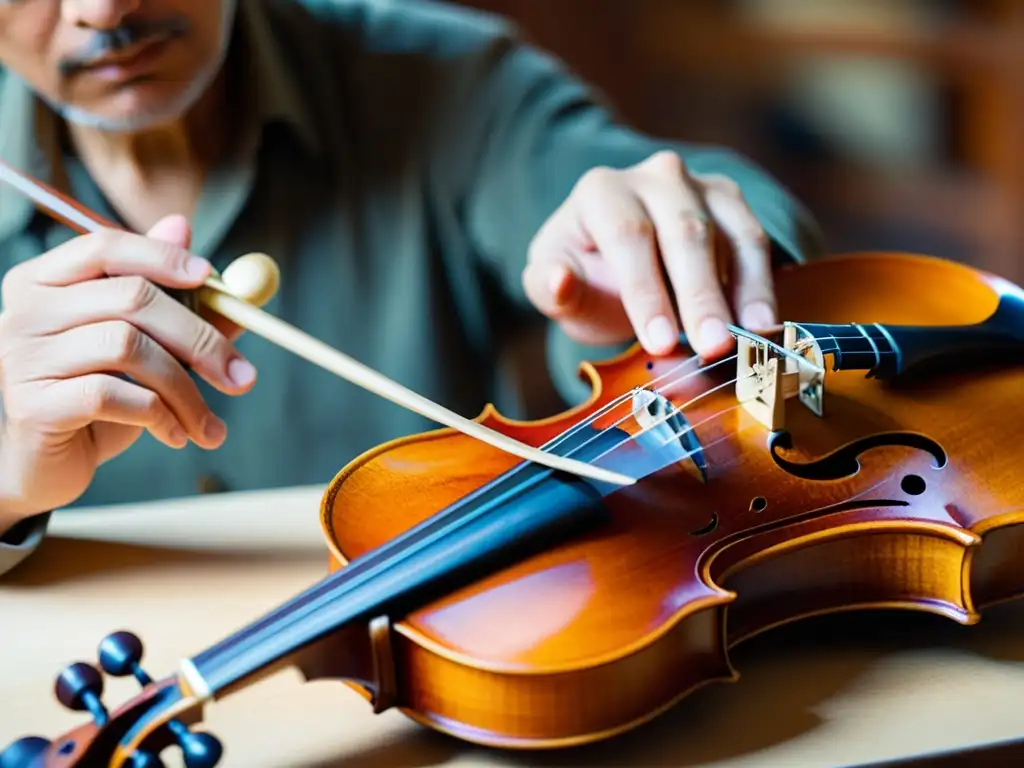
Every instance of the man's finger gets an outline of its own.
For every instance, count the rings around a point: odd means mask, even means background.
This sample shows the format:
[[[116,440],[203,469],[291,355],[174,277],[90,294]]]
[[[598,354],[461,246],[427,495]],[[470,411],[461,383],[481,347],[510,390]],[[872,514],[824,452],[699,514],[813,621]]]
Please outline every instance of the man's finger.
[[[529,262],[522,275],[522,283],[528,298],[544,315],[558,322],[566,334],[582,343],[599,344],[617,343],[632,337],[634,333],[615,286],[615,277],[597,254],[574,255],[568,248],[566,238],[560,227],[563,217],[559,215],[540,231],[531,245]],[[566,209],[563,216],[575,215]]]
[[[169,287],[189,288],[199,286],[210,273],[210,262],[189,252],[179,244],[146,235],[139,235],[116,230],[104,230],[71,240],[36,259],[30,271],[32,279],[37,283],[50,286],[61,286],[107,276],[138,275]],[[180,222],[169,222],[165,218],[150,231],[165,236],[180,229]]]
[[[191,228],[188,221],[184,216],[172,215],[161,220],[148,231],[147,236],[154,239],[166,241],[183,249],[188,249],[191,245]],[[204,306],[201,306],[198,313],[229,341],[233,342],[242,335],[243,329],[234,323]]]
[[[185,249],[191,248],[191,228],[187,219],[181,216],[173,215],[160,220],[147,234],[148,237],[165,241]],[[229,341],[233,342],[242,335],[243,330],[233,322],[214,312],[205,306],[201,306],[198,313]]]
[[[108,458],[111,452],[106,443],[111,438],[119,442],[124,438],[110,434],[114,425],[127,425],[148,429],[155,438],[174,448],[182,448],[188,441],[187,434],[171,410],[156,393],[131,381],[104,373],[95,373],[69,379],[58,379],[43,387],[33,396],[37,398],[37,412],[45,415],[45,423],[59,430],[79,429],[90,424],[102,427],[107,441],[100,441],[101,458]]]
[[[232,321],[215,312],[204,305],[201,305],[199,315],[224,336],[228,341],[233,343],[243,334],[245,329],[239,326]]]
[[[583,290],[586,282],[582,265],[576,262],[567,251],[565,243],[558,230],[558,220],[568,212],[560,211],[558,216],[546,223],[537,234],[530,246],[530,251],[527,265],[522,274],[522,284],[527,296],[539,311],[551,319],[560,320],[578,313]]]
[[[68,331],[39,339],[37,354],[22,371],[22,380],[68,380],[90,375],[115,372],[126,374],[137,384],[157,394],[160,402],[170,408],[176,420],[199,446],[206,448],[216,448],[223,440],[224,426],[205,403],[197,386],[182,367],[162,346],[128,322],[115,320],[75,327]]]
[[[705,192],[705,200],[732,246],[735,258],[734,267],[735,303],[740,325],[752,331],[763,331],[775,325],[777,312],[771,268],[770,244],[764,229],[746,203],[737,185],[730,180],[711,177],[702,181]]]
[[[209,383],[221,391],[231,394],[240,393],[252,384],[255,372],[228,340],[224,341],[211,327],[183,305],[169,297],[151,282],[140,277],[115,277],[101,280],[94,280],[60,288],[37,288],[38,300],[54,307],[48,314],[33,314],[29,331],[33,335],[52,335],[90,324],[124,320],[136,327],[194,370]],[[233,378],[244,373],[244,378]]]
[[[187,219],[180,215],[169,215],[158,221],[147,233],[148,237],[170,243],[187,250],[191,243],[191,228]]]
[[[662,276],[660,257],[654,224],[644,206],[624,180],[623,176],[612,170],[588,175],[586,185],[581,185],[576,200],[583,225],[594,241],[600,254],[610,266],[616,280],[622,305],[640,342],[652,354],[663,354],[671,351],[678,342],[679,328],[669,294]]]
[[[728,303],[722,289],[716,266],[712,235],[713,229],[697,194],[690,186],[685,172],[680,168],[671,171],[639,175],[636,186],[643,202],[655,223],[660,250],[676,296],[684,330],[691,345],[703,357],[715,357],[727,352],[733,342],[726,325],[731,319]]]

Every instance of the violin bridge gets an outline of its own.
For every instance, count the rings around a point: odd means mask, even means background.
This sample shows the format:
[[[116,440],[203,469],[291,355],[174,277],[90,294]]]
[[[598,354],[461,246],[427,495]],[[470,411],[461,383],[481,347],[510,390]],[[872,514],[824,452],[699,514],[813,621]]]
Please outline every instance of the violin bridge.
[[[736,328],[732,329],[737,341],[737,374],[735,390],[738,401],[751,415],[771,431],[784,429],[786,401],[795,396],[816,415],[822,416],[823,376],[824,369],[804,356],[807,351],[803,343],[798,343],[798,328],[787,322],[784,327],[782,348],[766,339]]]

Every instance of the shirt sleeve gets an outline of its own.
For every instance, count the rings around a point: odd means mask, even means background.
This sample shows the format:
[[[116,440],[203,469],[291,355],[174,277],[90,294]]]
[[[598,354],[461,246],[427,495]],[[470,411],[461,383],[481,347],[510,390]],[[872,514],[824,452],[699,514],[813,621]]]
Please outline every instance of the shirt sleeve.
[[[7,574],[28,557],[36,550],[44,538],[50,518],[50,513],[45,513],[22,520],[0,535],[0,578]]]
[[[808,211],[782,185],[750,160],[726,148],[669,141],[651,137],[617,122],[592,89],[574,77],[559,60],[519,41],[509,26],[494,26],[472,56],[476,74],[465,89],[456,140],[463,156],[473,160],[465,172],[464,196],[461,205],[467,230],[486,266],[516,303],[527,301],[520,281],[529,245],[536,231],[566,198],[582,175],[596,165],[624,169],[661,150],[675,150],[693,173],[722,173],[738,183],[748,204],[770,238],[775,258],[803,261],[823,252],[821,233]],[[557,387],[568,402],[576,402],[590,393],[577,376],[580,360],[603,360],[627,347],[590,347],[573,342],[552,323],[548,348],[549,365]]]

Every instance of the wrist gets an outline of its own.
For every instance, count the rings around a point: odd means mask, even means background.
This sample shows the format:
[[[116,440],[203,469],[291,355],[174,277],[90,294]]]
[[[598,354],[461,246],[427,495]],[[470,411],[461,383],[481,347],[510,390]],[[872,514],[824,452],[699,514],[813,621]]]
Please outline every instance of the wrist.
[[[47,511],[46,509],[39,509],[28,500],[23,492],[24,485],[22,481],[23,473],[19,470],[18,463],[8,440],[4,434],[0,439],[0,542],[9,543],[8,538],[18,535],[16,529],[23,528],[20,524],[30,518]]]

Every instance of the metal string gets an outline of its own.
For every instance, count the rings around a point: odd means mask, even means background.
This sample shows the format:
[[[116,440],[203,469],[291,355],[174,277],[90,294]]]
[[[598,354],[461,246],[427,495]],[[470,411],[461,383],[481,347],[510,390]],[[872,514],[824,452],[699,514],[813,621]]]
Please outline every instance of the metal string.
[[[357,585],[373,578],[394,561],[388,559],[371,565],[352,579],[333,585],[324,582],[325,592],[303,595],[303,601],[268,627],[250,627],[250,634],[230,638],[225,647],[203,661],[204,666],[227,654],[236,658],[266,641],[281,637],[281,631],[297,624],[310,615],[318,613]],[[550,441],[545,448],[558,444],[602,415],[633,396],[637,390],[643,390],[700,360],[694,356],[644,385],[617,397],[595,414],[590,415]],[[735,382],[734,378],[697,396],[637,434],[631,435],[607,451],[603,455],[632,440],[698,400],[725,386]],[[443,535],[458,525],[468,523],[484,511],[475,510],[461,515],[449,525],[443,525],[446,515],[443,511],[434,521],[439,526],[435,535]],[[672,379],[665,387],[670,387],[692,376],[699,374],[737,358],[733,355]],[[547,474],[540,474],[523,481],[509,492],[519,493],[545,478]],[[701,421],[701,425],[719,417],[742,405],[737,404]],[[419,539],[400,553],[409,553],[412,547],[421,548],[430,542]],[[691,426],[670,436],[665,444],[686,434],[695,427]],[[368,554],[386,554],[389,542]],[[509,476],[532,464],[525,462],[510,471]],[[617,424],[629,419],[632,414],[627,414]],[[681,458],[692,456],[694,451],[688,451]],[[569,452],[569,456],[583,446],[579,446]],[[719,442],[731,436],[727,435],[714,442]],[[324,617],[324,623],[330,623],[328,617]],[[604,432],[615,427],[607,427]]]

